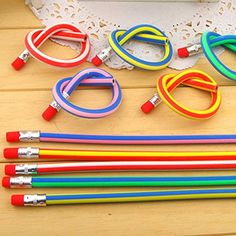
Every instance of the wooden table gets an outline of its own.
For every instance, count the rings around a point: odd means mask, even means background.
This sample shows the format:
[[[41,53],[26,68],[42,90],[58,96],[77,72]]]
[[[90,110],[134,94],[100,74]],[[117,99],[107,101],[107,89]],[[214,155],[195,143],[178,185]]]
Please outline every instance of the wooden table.
[[[1,113],[0,126],[1,132],[0,143],[1,149],[8,146],[15,146],[5,142],[5,132],[10,130],[37,129],[44,131],[107,134],[193,134],[236,133],[236,99],[234,83],[224,78],[203,58],[195,67],[211,74],[220,83],[223,99],[221,107],[215,118],[204,121],[196,121],[188,120],[176,114],[163,104],[151,114],[147,116],[141,113],[139,108],[142,103],[154,93],[156,80],[161,74],[170,72],[169,68],[160,72],[150,72],[138,70],[130,71],[113,71],[107,68],[119,81],[123,90],[123,103],[117,112],[107,118],[96,120],[78,119],[61,111],[52,122],[45,122],[41,117],[41,113],[51,101],[51,88],[58,79],[75,74],[79,68],[65,70],[48,67],[34,60],[30,60],[25,68],[18,72],[11,69],[10,62],[23,50],[23,38],[28,31],[34,28],[43,27],[21,0],[15,1],[2,1],[0,11],[0,43],[1,47],[0,60],[0,101]],[[8,190],[1,188],[0,199],[0,229],[1,235],[66,235],[176,235],[231,234],[236,233],[236,200],[218,200],[184,201],[120,204],[111,204],[64,206],[41,208],[19,208],[10,206],[10,194],[23,192],[54,193],[65,192],[69,193],[90,191],[91,192],[103,192],[109,189],[68,189]],[[135,146],[125,147],[86,145],[40,144],[40,146],[47,147],[76,148],[80,149],[165,150],[236,150],[236,145],[178,146]],[[109,91],[103,90],[96,91],[83,89],[78,92],[80,96],[73,96],[80,104],[94,107],[104,105],[110,97]],[[201,108],[207,105],[209,101],[204,93],[183,87],[176,90],[175,96],[186,104],[197,108]],[[49,42],[42,48],[51,55],[71,57],[75,53],[71,50]],[[201,172],[152,173],[156,175],[186,175],[233,174],[235,171]],[[233,68],[236,63],[235,56],[229,53],[225,53],[221,57],[223,61]],[[0,158],[0,174],[3,175],[3,170],[6,159]],[[84,64],[80,69],[91,66],[91,64]],[[127,173],[127,175],[136,175],[139,173]],[[140,173],[144,176],[149,173]]]

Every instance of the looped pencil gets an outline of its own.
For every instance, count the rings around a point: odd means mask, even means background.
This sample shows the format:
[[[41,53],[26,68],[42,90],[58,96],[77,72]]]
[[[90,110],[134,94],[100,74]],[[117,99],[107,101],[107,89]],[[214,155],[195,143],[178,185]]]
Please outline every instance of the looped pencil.
[[[63,67],[74,67],[79,65],[84,62],[87,58],[89,54],[90,50],[90,44],[88,36],[80,31],[78,28],[73,25],[69,24],[57,24],[42,30],[38,29],[30,32],[26,35],[25,40],[25,49],[15,60],[12,65],[15,70],[20,70],[26,63],[31,56],[39,61],[43,62],[52,66]],[[49,38],[65,40],[70,41],[77,42],[81,43],[81,52],[75,57],[71,59],[60,59],[54,58],[43,53],[39,49],[42,44]]]
[[[103,50],[92,59],[93,64],[97,66],[100,65],[111,57],[113,52],[126,62],[132,65],[143,69],[150,70],[159,70],[167,67],[172,59],[173,51],[171,43],[165,33],[160,30],[154,26],[150,25],[138,25],[133,27],[128,30],[116,30],[111,33],[108,40],[110,47]],[[135,56],[131,54],[128,50],[124,49],[123,45],[130,40],[136,40],[144,42],[163,46],[164,52],[163,58],[159,61],[155,62],[146,61]]]
[[[100,118],[109,115],[115,111],[119,106],[121,102],[122,98],[121,89],[117,81],[113,77],[112,75],[105,71],[101,69],[95,68],[87,69],[81,71],[72,77],[65,78],[61,80],[56,83],[53,89],[53,96],[54,100],[44,112],[42,115],[44,119],[48,121],[52,119],[55,115],[61,108],[69,113],[79,117],[88,118]],[[83,108],[75,105],[68,101],[71,94],[79,85],[94,86],[111,87],[113,96],[112,100],[108,106],[100,109],[93,109]]]
[[[220,106],[221,101],[221,97],[219,89],[217,84],[214,79],[207,74],[201,71],[197,70],[187,70],[178,74],[171,74],[165,75],[160,78],[157,83],[157,93],[149,100],[144,104],[143,104],[141,108],[144,113],[149,113],[158,105],[163,101],[167,105],[174,111],[187,118],[198,119],[207,119],[213,116],[218,110]],[[211,95],[211,102],[209,107],[205,110],[197,110],[188,108],[175,100],[171,93],[171,92],[181,84],[198,89],[209,92]]]
[[[236,72],[232,70],[222,63],[216,55],[214,51],[213,50],[214,47],[221,46],[235,53],[236,51],[236,35],[223,35],[223,36],[217,33],[213,32],[206,32],[202,34],[202,35],[200,44],[195,44],[188,47],[179,48],[178,53],[179,57],[183,57],[181,58],[187,57],[203,52],[206,57],[213,67],[220,73],[224,76],[232,80],[236,80]]]

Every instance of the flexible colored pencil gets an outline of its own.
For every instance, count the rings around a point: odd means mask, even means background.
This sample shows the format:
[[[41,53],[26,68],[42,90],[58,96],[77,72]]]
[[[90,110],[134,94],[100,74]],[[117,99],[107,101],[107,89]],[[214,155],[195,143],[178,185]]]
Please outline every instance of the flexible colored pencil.
[[[115,162],[80,162],[58,163],[54,163],[42,164],[38,163],[16,164],[9,164],[5,165],[5,174],[13,176],[16,175],[32,175],[51,174],[60,173],[83,172],[122,171],[154,171],[189,170],[204,170],[227,169],[236,169],[236,160],[217,160],[215,161],[139,161],[127,162],[123,161]]]
[[[110,144],[115,145],[128,144],[153,145],[176,144],[174,145],[181,144],[183,145],[188,144],[231,144],[229,143],[236,144],[236,134],[221,134],[199,135],[106,135],[104,134],[100,135],[90,134],[72,134],[56,133],[52,133],[37,131],[15,131],[6,133],[6,138],[8,142],[51,142],[74,143],[99,144]]]
[[[67,160],[90,161],[191,161],[189,160],[195,161],[206,160],[204,161],[217,160],[236,160],[236,151],[200,151],[184,152],[154,151],[99,151],[71,150],[55,149],[33,148],[28,147],[28,148],[23,147],[21,148],[8,148],[4,149],[4,158],[23,158],[38,159],[36,158],[45,159],[63,159]]]
[[[20,188],[24,187],[27,188],[31,187],[32,188],[65,187],[69,188],[70,187],[181,187],[204,186],[219,186],[236,185],[236,176],[210,176],[170,177],[148,176],[136,176],[132,177],[128,176],[108,176],[96,177],[98,176],[80,177],[75,176],[73,177],[63,177],[59,176],[51,177],[36,177],[26,176],[13,177],[5,176],[2,180],[3,187],[10,188]]]
[[[236,198],[236,187],[231,189],[192,189],[188,190],[184,189],[174,190],[152,191],[142,191],[120,192],[92,193],[66,194],[35,194],[29,195],[19,194],[11,196],[11,201],[12,205],[17,206],[43,206],[58,205],[73,204],[96,203],[108,203],[131,202],[142,202],[155,201],[178,200],[203,199],[215,199]]]

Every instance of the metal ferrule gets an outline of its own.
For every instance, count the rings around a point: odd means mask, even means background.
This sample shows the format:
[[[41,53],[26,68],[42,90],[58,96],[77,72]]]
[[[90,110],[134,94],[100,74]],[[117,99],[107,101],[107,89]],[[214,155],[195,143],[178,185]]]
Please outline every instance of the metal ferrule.
[[[19,58],[23,60],[25,62],[27,62],[30,56],[29,52],[26,50],[24,50],[19,56]]]
[[[40,131],[20,131],[19,133],[20,135],[19,140],[25,142],[30,142],[34,141],[35,142],[39,142],[40,140]]]
[[[111,47],[110,47],[103,49],[99,54],[98,52],[97,57],[101,60],[103,61],[101,62],[104,62],[110,58],[113,52],[113,51]]]
[[[16,175],[36,175],[37,173],[37,164],[18,164],[20,165],[16,165],[15,168]]]
[[[54,108],[58,111],[61,109],[60,105],[54,100],[51,104],[50,102],[50,106]]]
[[[60,111],[61,107],[55,100],[49,105],[54,108],[58,111]],[[63,93],[62,94],[65,99],[68,99],[70,97],[67,93],[63,91]]]
[[[46,203],[46,194],[32,194],[30,195],[24,195],[24,206],[44,206],[48,205]]]
[[[64,90],[62,94],[65,99],[67,99],[71,96],[68,94],[67,94]]]
[[[10,177],[10,187],[13,188],[32,188],[32,177],[26,176],[19,176],[17,177]]]
[[[202,48],[200,43],[196,44],[194,44],[190,46],[187,47],[187,52],[188,50],[189,56],[190,56],[198,54],[202,52]]]
[[[22,147],[18,148],[18,157],[21,158],[38,158],[39,156],[39,148],[33,147]]]
[[[149,100],[155,107],[159,105],[162,101],[159,95],[157,94],[159,93],[155,93],[151,99]]]

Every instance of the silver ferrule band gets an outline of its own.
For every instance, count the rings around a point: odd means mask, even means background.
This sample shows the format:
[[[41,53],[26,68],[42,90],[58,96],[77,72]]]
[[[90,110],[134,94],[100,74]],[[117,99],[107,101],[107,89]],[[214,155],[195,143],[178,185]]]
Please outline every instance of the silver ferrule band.
[[[38,158],[39,156],[39,148],[35,147],[22,147],[18,148],[18,157],[21,158]]]
[[[50,102],[50,106],[54,108],[58,111],[60,111],[61,108],[59,104],[54,100],[51,104]]]
[[[36,175],[37,173],[37,164],[20,164],[15,166],[15,171],[16,175]]]
[[[24,61],[25,62],[27,62],[30,56],[30,55],[27,49],[25,49],[18,57]]]
[[[159,95],[157,94],[159,93],[155,93],[153,97],[149,100],[155,107],[159,105],[162,101]]]
[[[110,47],[103,49],[99,54],[98,52],[97,57],[103,62],[104,62],[109,59],[112,55],[113,51],[111,47]]]
[[[46,194],[32,194],[30,195],[24,195],[24,206],[44,206],[48,205],[46,203]]]
[[[62,94],[65,99],[68,99],[70,97],[69,94],[64,91],[63,92]]]
[[[39,142],[40,140],[40,131],[20,131],[19,133],[20,135],[19,140],[25,142]]]
[[[32,177],[26,176],[19,176],[17,177],[10,177],[10,187],[13,188],[32,188]]]
[[[195,44],[188,47],[187,46],[187,50],[189,54],[189,56],[192,56],[198,54],[202,52],[202,47],[200,43],[199,44]]]
[[[57,110],[58,111],[62,110],[61,109],[61,107],[55,100],[49,105],[51,106]],[[63,95],[64,98],[68,100],[69,96],[70,97],[67,93],[63,91],[62,95]]]

